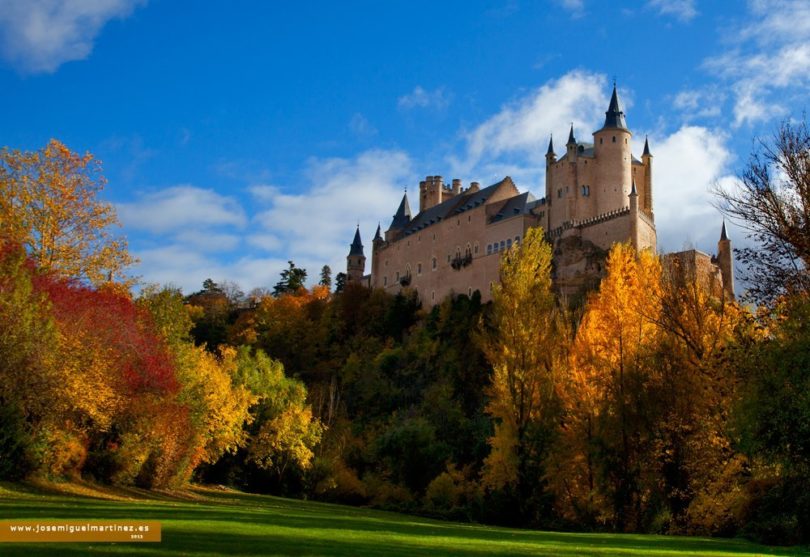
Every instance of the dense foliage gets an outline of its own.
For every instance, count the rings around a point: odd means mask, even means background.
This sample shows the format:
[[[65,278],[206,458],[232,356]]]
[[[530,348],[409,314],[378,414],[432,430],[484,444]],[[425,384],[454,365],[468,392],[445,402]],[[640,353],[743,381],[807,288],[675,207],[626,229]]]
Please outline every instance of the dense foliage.
[[[501,256],[501,276],[490,303],[482,304],[480,294],[454,296],[427,310],[408,288],[394,296],[347,281],[339,272],[331,292],[331,270],[324,266],[317,287],[305,288],[306,271],[290,262],[273,291],[257,290],[246,296],[233,284],[206,280],[201,290],[186,296],[174,289],[146,286],[135,299],[125,286],[90,274],[108,266],[72,267],[71,258],[52,265],[24,232],[26,201],[4,204],[7,215],[0,239],[0,477],[14,479],[35,475],[157,487],[180,485],[192,479],[253,490],[502,524],[564,529],[721,535],[746,534],[768,542],[807,542],[810,519],[810,294],[799,279],[755,312],[728,300],[720,288],[649,252],[618,244],[609,253],[604,280],[579,308],[567,308],[553,292],[550,247],[538,228]],[[5,187],[15,191],[14,174],[4,171]],[[746,279],[758,281],[759,266]]]

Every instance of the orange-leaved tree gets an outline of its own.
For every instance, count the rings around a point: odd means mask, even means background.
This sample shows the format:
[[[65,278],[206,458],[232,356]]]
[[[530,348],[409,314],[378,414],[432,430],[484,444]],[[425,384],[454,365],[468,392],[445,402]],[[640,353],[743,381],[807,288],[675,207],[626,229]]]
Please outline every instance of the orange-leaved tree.
[[[41,150],[30,152],[4,148],[0,153],[0,237],[22,245],[40,270],[55,272],[62,276],[98,284],[115,279],[124,279],[125,268],[133,263],[125,239],[111,235],[110,227],[119,224],[113,206],[98,197],[106,182],[101,172],[101,163],[88,153],[83,155],[73,152],[58,140],[52,140]]]

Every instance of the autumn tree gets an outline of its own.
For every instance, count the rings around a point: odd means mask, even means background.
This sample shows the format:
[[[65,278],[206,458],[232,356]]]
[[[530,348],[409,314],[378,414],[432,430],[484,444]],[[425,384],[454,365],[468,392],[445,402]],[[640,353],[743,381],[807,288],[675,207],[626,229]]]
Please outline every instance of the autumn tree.
[[[566,501],[573,518],[612,524],[619,530],[636,529],[640,526],[642,501],[645,497],[642,474],[646,464],[643,460],[651,439],[645,413],[651,409],[646,397],[652,382],[657,380],[655,360],[658,332],[655,322],[659,312],[661,265],[654,253],[646,250],[638,254],[628,244],[617,244],[610,251],[607,262],[607,275],[602,281],[598,292],[592,295],[586,303],[585,312],[577,332],[571,357],[571,374],[566,384],[566,416],[562,443],[557,450],[562,453],[569,451],[566,458],[556,454],[552,486],[562,501]]]
[[[745,278],[749,281],[748,294],[754,301],[771,304],[784,294],[810,293],[810,132],[806,121],[795,124],[785,120],[770,142],[761,142],[759,149],[752,154],[748,164],[734,184],[715,188],[720,210],[745,229],[755,244],[735,251],[746,272]]]
[[[0,153],[0,235],[23,246],[39,269],[98,284],[115,279],[124,279],[126,267],[133,263],[124,238],[112,236],[110,229],[118,223],[114,208],[98,198],[106,182],[101,173],[101,163],[90,154],[78,155],[56,140],[51,140],[46,147],[38,151],[28,152],[4,148]]]
[[[559,412],[558,386],[565,369],[569,337],[566,321],[551,288],[551,247],[544,239],[542,229],[537,228],[527,231],[522,243],[515,245],[501,257],[500,282],[493,286],[492,318],[481,335],[485,354],[492,367],[492,382],[488,390],[489,402],[485,410],[495,419],[495,434],[490,440],[491,452],[485,463],[483,482],[492,489],[513,489],[525,516],[527,499],[537,490],[542,474],[540,465],[545,457]]]

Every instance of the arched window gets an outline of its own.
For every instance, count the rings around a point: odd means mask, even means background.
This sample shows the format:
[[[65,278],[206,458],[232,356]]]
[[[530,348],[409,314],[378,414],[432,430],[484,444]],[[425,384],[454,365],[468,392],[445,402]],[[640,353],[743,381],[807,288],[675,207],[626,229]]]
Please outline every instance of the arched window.
[[[479,252],[479,244],[477,240],[474,244],[474,253],[476,256]]]
[[[438,258],[434,257],[432,259],[432,270],[434,270],[434,272],[437,268],[437,259]]]
[[[613,136],[612,138],[612,142],[615,143],[616,141],[616,136]]]
[[[492,244],[488,244],[487,247],[487,255],[491,255],[492,253]]]
[[[506,245],[507,249],[511,248],[512,244],[512,239],[510,238],[505,242],[507,242]]]
[[[500,241],[500,251],[503,251],[505,248],[505,241],[501,240],[503,241]]]

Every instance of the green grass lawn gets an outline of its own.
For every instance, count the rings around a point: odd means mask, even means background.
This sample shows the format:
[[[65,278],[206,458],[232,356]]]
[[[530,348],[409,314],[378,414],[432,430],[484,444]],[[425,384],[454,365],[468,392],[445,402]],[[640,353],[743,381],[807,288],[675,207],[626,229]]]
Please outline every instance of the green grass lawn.
[[[18,544],[0,543],[0,555],[101,555],[105,554],[160,555],[344,555],[348,556],[377,555],[388,557],[422,556],[555,555],[636,555],[640,556],[689,555],[810,555],[803,549],[765,547],[739,540],[660,536],[559,533],[511,529],[437,521],[397,514],[357,508],[202,488],[171,494],[72,486],[58,487],[0,484],[0,519],[130,519],[159,520],[162,525],[162,543],[78,544]]]

